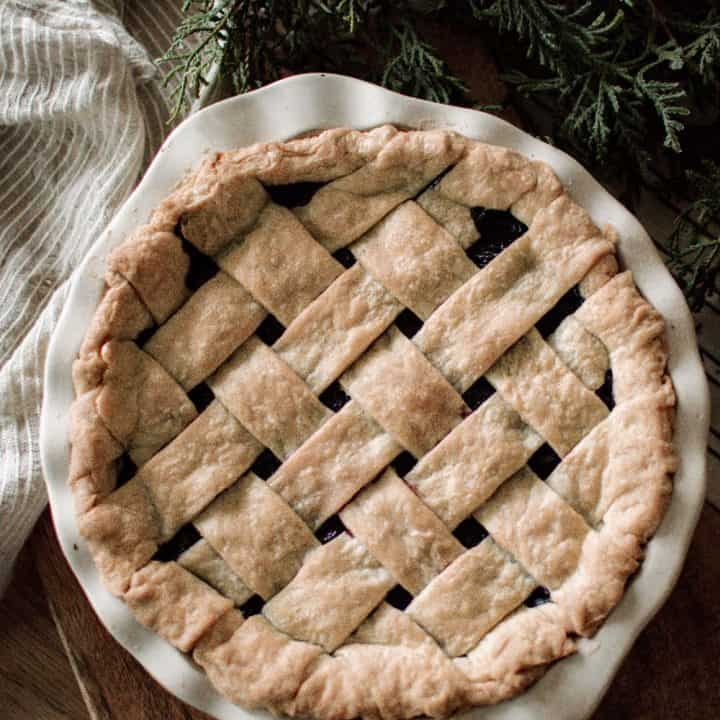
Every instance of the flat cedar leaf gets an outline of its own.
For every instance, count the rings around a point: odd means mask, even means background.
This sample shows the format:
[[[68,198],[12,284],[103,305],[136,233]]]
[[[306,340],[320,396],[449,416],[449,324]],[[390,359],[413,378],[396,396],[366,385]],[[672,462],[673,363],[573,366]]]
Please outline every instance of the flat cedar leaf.
[[[671,235],[665,248],[669,258],[668,265],[683,289],[693,309],[698,311],[707,297],[720,291],[720,236],[712,234],[704,227],[720,215],[720,165],[707,159],[699,170],[686,171],[686,178],[688,185],[694,192],[696,198],[676,221]]]

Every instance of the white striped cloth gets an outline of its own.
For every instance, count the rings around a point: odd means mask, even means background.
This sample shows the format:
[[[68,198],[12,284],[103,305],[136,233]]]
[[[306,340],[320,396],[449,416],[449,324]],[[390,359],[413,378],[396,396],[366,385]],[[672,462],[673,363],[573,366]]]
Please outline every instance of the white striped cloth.
[[[68,290],[68,277],[130,191],[168,130],[166,104],[153,58],[162,55],[180,18],[179,0],[1,0],[0,5],[0,592],[5,586],[18,551],[47,501],[37,446],[45,352]]]

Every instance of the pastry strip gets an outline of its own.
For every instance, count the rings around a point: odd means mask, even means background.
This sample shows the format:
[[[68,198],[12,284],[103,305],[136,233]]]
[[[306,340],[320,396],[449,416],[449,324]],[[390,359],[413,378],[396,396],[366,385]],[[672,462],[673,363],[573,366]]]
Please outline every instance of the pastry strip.
[[[526,468],[501,487],[495,495],[475,513],[475,518],[486,526],[496,542],[511,553],[540,582],[552,590],[552,598],[565,612],[569,629],[579,634],[591,634],[622,597],[627,579],[637,568],[642,549],[636,539],[628,539],[610,527],[596,533],[564,500]]]
[[[349,394],[402,445],[418,458],[424,455],[471,412],[460,396],[444,378],[397,328],[391,327],[340,379]]]
[[[469,702],[482,704],[493,703],[515,696],[534,682],[544,674],[549,663],[575,652],[576,644],[568,634],[564,611],[552,602],[537,607],[531,608],[521,607],[490,631],[466,657],[456,658],[454,662],[464,675]]]
[[[405,612],[397,609],[386,602],[382,602],[358,627],[348,640],[348,644],[362,644],[401,645],[407,647],[415,647],[426,645],[437,648],[435,641]]]
[[[114,489],[115,478],[114,467],[115,461],[122,456],[124,449],[120,442],[111,433],[98,412],[97,400],[102,390],[101,386],[76,398],[71,409],[71,425],[69,440],[72,449],[68,481],[72,484],[77,479],[90,476],[99,482],[94,490],[104,496]]]
[[[321,188],[313,197],[309,204],[296,210],[298,217],[314,237],[332,252],[351,243],[372,227],[396,206],[415,195],[459,157],[464,145],[460,139],[438,131],[422,133],[412,132],[397,136],[390,141],[374,160],[350,175],[338,179]]]
[[[418,205],[440,225],[455,238],[463,248],[468,249],[480,236],[471,214],[470,208],[463,204],[457,203],[444,195],[435,187],[431,186],[417,198]]]
[[[582,517],[578,514],[528,468],[524,468],[500,487],[493,497],[474,513],[474,517],[488,530],[495,541],[517,558],[538,581],[552,590],[557,588],[574,573],[579,564],[584,540],[591,530]]]
[[[232,602],[195,577],[175,562],[164,563],[153,562],[135,573],[124,599],[139,622],[160,635],[182,651],[189,652],[202,636],[223,614],[232,608]]]
[[[264,606],[263,615],[277,628],[292,637],[321,645],[328,653],[339,647],[381,601],[395,583],[388,571],[376,562],[359,541],[343,533],[329,543],[318,548],[308,555],[304,564],[293,580]]]
[[[675,469],[676,463],[670,442],[671,429],[667,420],[669,409],[669,398],[663,392],[641,396],[617,406],[607,420],[596,427],[564,460],[547,479],[547,483],[593,526],[604,525],[612,529],[619,541],[626,536],[632,545],[644,543],[655,530],[669,501],[672,488],[670,475]]]
[[[320,394],[389,326],[402,309],[401,304],[358,264],[343,274],[296,318],[273,347],[280,357],[302,377],[316,394]]]
[[[596,263],[592,267],[579,283],[578,288],[580,294],[585,300],[596,292],[614,277],[617,275],[619,269],[617,259],[614,253],[604,256]],[[607,225],[602,228],[603,235],[616,246],[618,242],[619,236],[612,226]]]
[[[449,528],[454,528],[485,500],[491,496],[500,484],[525,465],[530,456],[543,444],[543,439],[530,427],[524,423],[520,416],[496,393],[450,433],[407,474],[406,481]]]
[[[612,250],[612,244],[602,236],[585,212],[563,195],[536,216],[528,232],[516,241],[457,291],[432,315],[413,339],[418,346],[455,387],[463,392],[495,362],[506,350],[532,327],[587,271],[602,255]]]
[[[108,273],[106,277],[107,288],[91,321],[79,353],[81,360],[99,354],[102,345],[110,340],[134,340],[140,332],[153,325],[152,317],[130,284],[117,274]],[[101,377],[96,377],[90,386],[75,386],[76,392],[79,396],[101,382]]]
[[[85,475],[67,480],[73,496],[73,506],[77,517],[84,515],[115,489],[117,471],[114,463],[101,469],[99,468]]]
[[[143,466],[136,475],[148,488],[161,520],[161,542],[168,541],[180,527],[188,522],[204,509],[220,492],[231,485],[252,463],[263,448],[218,401],[213,401],[200,416],[173,441]]]
[[[553,333],[547,338],[547,342],[566,366],[591,390],[596,390],[603,385],[606,372],[609,368],[609,353],[601,341],[585,329],[581,323],[572,315],[564,319]]]
[[[177,563],[233,601],[236,606],[242,605],[254,594],[231,569],[222,558],[205,539],[201,539],[177,557]]]
[[[462,655],[475,646],[488,631],[526,599],[536,585],[535,581],[491,539],[487,538],[478,545],[466,552],[430,583],[412,602],[405,612],[432,635],[449,656],[453,657]]]
[[[122,595],[127,588],[134,572],[148,562],[157,551],[160,534],[160,525],[150,495],[142,482],[135,477],[107,497],[88,512],[78,518],[80,532],[87,542],[104,585],[115,595]]]
[[[445,526],[395,473],[390,467],[378,481],[366,487],[340,512],[340,518],[345,526],[393,576],[397,582],[413,594],[419,593],[429,582],[464,552],[464,548]]]
[[[547,207],[564,192],[562,185],[552,169],[546,164],[542,162],[531,162],[536,178],[535,186],[526,192],[513,203],[510,208],[511,213],[518,219],[529,226],[538,212]]]
[[[209,376],[234,350],[252,334],[266,316],[266,312],[243,287],[224,272],[220,272],[200,287],[184,305],[148,340],[143,349],[155,358],[178,382],[184,389],[189,390]]]
[[[529,160],[516,152],[500,147],[477,142],[469,143],[469,150],[462,159],[439,183],[437,191],[451,200],[472,207],[480,207],[504,210],[508,208],[524,194],[536,187],[536,170]]]
[[[366,484],[385,468],[401,449],[389,435],[371,418],[365,414],[358,403],[351,401],[329,420],[274,473],[268,481],[268,485],[278,492],[314,531],[328,518],[334,514]]]
[[[286,364],[280,357],[257,338],[251,338],[241,346],[223,366],[207,381],[216,396],[262,444],[270,448],[275,455],[283,460],[293,452],[333,414],[322,404],[306,385]]]
[[[260,212],[268,201],[267,194],[261,183],[251,176],[235,174],[231,171],[217,172],[217,159],[214,168],[212,161],[203,167],[195,180],[192,196],[192,204],[183,214],[181,219],[183,236],[206,255],[216,255],[231,242],[254,225]]]
[[[228,699],[245,707],[270,707],[278,714],[292,709],[299,688],[310,674],[317,660],[322,654],[322,648],[309,643],[299,642],[278,631],[261,615],[252,616],[243,622],[235,615],[228,612],[198,644],[192,658],[204,669],[213,685]]]
[[[216,650],[227,643],[240,626],[244,624],[245,619],[241,611],[235,609],[231,609],[222,615],[214,625],[202,636],[193,649],[192,657],[195,662],[202,666],[204,662],[210,659]]]
[[[451,717],[459,705],[458,689],[465,685],[465,679],[452,662],[434,642],[412,647],[402,645],[348,643],[339,648],[332,656],[322,655],[314,665],[312,673],[302,685],[293,701],[292,707],[300,717],[308,717],[314,714],[324,717],[359,718],[412,718],[425,717],[442,718]]]
[[[140,228],[119,246],[113,250],[108,259],[108,271],[122,276],[130,283],[157,323],[162,324],[185,300],[189,294],[185,281],[190,265],[189,257],[183,249],[181,240],[173,233],[147,225]]]
[[[576,377],[561,361],[535,328],[515,343],[486,373],[485,377],[528,424],[532,426],[551,446],[563,458],[576,444],[609,414],[605,404]]]
[[[659,390],[665,383],[665,372],[667,356],[663,335],[664,327],[662,316],[642,298],[633,282],[631,273],[625,272],[615,277],[589,297],[574,316],[587,330],[600,339],[609,350],[614,382],[613,393],[618,404],[644,393]]]
[[[255,227],[217,260],[220,267],[239,282],[283,324],[287,325],[343,272],[343,266],[312,238],[295,216],[288,209],[269,203],[261,213]]]
[[[477,268],[453,237],[439,225],[415,202],[405,202],[393,211],[350,247],[361,264],[381,282],[391,293],[420,317],[425,319],[454,291],[477,272]]]
[[[194,521],[195,526],[246,585],[267,600],[288,584],[300,568],[306,553],[319,543],[304,523],[272,489],[252,473],[248,473],[211,503]]]
[[[123,445],[136,465],[141,465],[148,460],[161,448],[180,433],[198,415],[195,407],[183,390],[158,362],[130,341],[110,341],[102,347],[101,356],[104,366],[103,381],[96,403],[98,414],[111,432]]]

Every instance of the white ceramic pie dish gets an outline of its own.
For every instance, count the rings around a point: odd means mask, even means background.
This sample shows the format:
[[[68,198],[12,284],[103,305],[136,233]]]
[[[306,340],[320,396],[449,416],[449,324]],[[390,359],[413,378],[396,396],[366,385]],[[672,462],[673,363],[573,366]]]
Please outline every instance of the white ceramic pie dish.
[[[190,660],[136,621],[127,606],[103,588],[93,562],[77,530],[70,490],[66,483],[69,468],[68,419],[74,395],[70,368],[101,295],[106,255],[143,221],[186,172],[196,168],[207,151],[226,150],[266,140],[283,140],[314,129],[347,125],[363,129],[386,123],[423,128],[447,127],[484,142],[506,146],[551,165],[578,203],[586,209],[597,224],[611,223],[618,230],[620,262],[634,273],[637,286],[666,319],[669,348],[669,369],[679,401],[674,435],[680,460],[672,502],[658,531],[648,547],[646,559],[620,603],[593,640],[581,641],[579,653],[555,665],[530,691],[496,707],[471,710],[472,718],[502,720],[544,717],[577,720],[590,716],[636,637],[665,600],[679,575],[705,495],[705,450],[709,419],[709,393],[697,348],[692,318],[681,294],[639,222],[570,157],[493,116],[476,111],[445,106],[405,97],[357,80],[339,76],[314,74],[292,77],[251,93],[222,102],[193,115],[172,133],[137,188],[99,238],[73,278],[71,292],[48,350],[40,436],[43,465],[53,517],[63,551],[100,619],[114,636],[160,683],[184,701],[222,720],[237,720],[270,715],[241,709],[222,698]]]

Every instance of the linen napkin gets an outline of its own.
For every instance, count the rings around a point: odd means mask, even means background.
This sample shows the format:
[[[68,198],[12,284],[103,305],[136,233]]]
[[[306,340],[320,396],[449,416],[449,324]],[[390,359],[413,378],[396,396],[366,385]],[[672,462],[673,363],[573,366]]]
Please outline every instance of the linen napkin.
[[[45,352],[68,291],[68,278],[137,181],[167,133],[167,107],[158,72],[151,60],[163,53],[180,18],[179,0],[4,0],[0,4],[0,592],[6,587],[15,557],[47,501],[39,460],[38,437]]]

